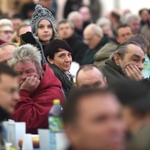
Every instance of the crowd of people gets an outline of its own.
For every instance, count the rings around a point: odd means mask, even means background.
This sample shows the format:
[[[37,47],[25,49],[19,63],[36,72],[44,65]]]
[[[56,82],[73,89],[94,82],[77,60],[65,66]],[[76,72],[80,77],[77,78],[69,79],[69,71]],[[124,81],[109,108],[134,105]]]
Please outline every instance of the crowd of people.
[[[54,99],[59,99],[63,108],[62,117],[65,132],[70,142],[69,150],[150,150],[150,50],[150,9],[143,8],[139,12],[139,16],[134,14],[129,10],[122,13],[115,10],[111,11],[107,16],[100,17],[100,3],[96,0],[90,0],[85,6],[82,1],[68,0],[64,10],[64,18],[57,20],[57,1],[49,2],[52,0],[39,0],[37,5],[32,2],[25,5],[20,13],[18,13],[0,19],[0,122],[10,118],[17,122],[26,122],[26,133],[36,134],[39,128],[48,128],[48,116]],[[0,124],[0,149],[3,150],[5,141],[2,132],[3,128]],[[80,68],[76,70],[75,76],[70,71],[72,64],[78,64]]]

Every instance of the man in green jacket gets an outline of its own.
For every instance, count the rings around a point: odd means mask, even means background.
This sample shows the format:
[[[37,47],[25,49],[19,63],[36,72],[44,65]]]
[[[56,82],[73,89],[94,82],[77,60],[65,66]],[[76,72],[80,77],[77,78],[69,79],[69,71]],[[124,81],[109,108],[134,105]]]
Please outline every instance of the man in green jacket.
[[[143,78],[142,71],[144,67],[143,68],[144,56],[144,52],[138,44],[134,42],[126,42],[122,44],[121,44],[117,49],[115,53],[113,54],[112,58],[107,60],[104,66],[101,67],[102,70],[104,74],[105,75],[109,85],[118,80],[125,79],[129,79],[142,80]]]

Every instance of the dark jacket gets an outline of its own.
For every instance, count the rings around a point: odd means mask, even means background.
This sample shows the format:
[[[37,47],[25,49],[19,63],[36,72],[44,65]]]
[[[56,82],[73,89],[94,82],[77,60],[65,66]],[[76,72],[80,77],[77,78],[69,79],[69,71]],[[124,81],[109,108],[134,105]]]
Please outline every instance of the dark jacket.
[[[2,124],[2,121],[4,121],[9,118],[9,113],[8,113],[3,109],[0,107],[0,150],[5,150],[5,145],[3,133],[2,126],[1,122]]]
[[[110,60],[107,60],[104,66],[100,67],[107,80],[108,84],[110,85],[114,83],[116,81],[127,79],[121,68],[115,64],[115,62],[109,59]]]
[[[71,88],[73,85],[73,80],[71,77],[69,80],[69,77],[55,65],[53,64],[49,64],[49,65],[52,69],[54,72],[56,76],[60,81],[62,83],[62,87],[65,95],[67,97],[69,93]]]
[[[98,45],[97,45],[95,49],[88,49],[85,54],[82,61],[81,65],[89,64],[93,64],[94,62],[94,56],[103,46],[109,42],[110,42],[110,40],[106,34],[105,33],[102,39]]]
[[[84,45],[83,39],[81,37],[74,33],[70,38],[66,39],[66,42],[71,46],[72,50],[72,60],[80,64],[81,64],[81,60],[82,60],[85,53],[88,47],[85,43]]]

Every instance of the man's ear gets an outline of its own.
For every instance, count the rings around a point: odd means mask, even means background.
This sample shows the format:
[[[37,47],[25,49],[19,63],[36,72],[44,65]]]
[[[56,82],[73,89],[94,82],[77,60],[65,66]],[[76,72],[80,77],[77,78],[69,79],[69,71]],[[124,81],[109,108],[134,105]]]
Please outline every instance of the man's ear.
[[[118,54],[114,54],[113,59],[116,65],[119,66],[120,66],[120,62],[121,58]]]
[[[49,56],[48,57],[47,55],[47,60],[50,64],[54,64],[53,58],[52,60]]]

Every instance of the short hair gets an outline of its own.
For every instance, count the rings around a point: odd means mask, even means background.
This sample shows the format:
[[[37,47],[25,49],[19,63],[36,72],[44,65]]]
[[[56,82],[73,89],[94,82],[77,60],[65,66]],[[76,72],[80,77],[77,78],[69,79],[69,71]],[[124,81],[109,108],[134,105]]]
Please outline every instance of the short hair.
[[[130,21],[133,19],[138,19],[139,21],[139,17],[137,15],[133,14],[127,14],[124,19],[123,22],[125,24],[129,24],[130,26]]]
[[[104,76],[104,75],[101,69],[96,66],[97,65],[91,64],[85,64],[87,65],[82,65],[79,69],[76,74],[76,80],[77,82],[78,75],[81,70],[86,71],[93,70],[95,67],[98,71],[99,70],[100,73]]]
[[[72,50],[68,43],[66,41],[59,39],[55,39],[57,40],[54,40],[48,44],[46,46],[44,52],[46,58],[47,60],[48,55],[50,59],[54,59],[55,53],[62,51],[59,49],[64,49],[69,52],[72,53]]]
[[[115,11],[113,11],[110,13],[111,17],[115,18],[116,21],[120,22],[120,17],[121,17],[119,13]]]
[[[15,47],[16,47],[18,46],[13,43],[9,42],[8,43],[4,43],[0,45],[0,49],[4,49],[5,47],[11,45]]]
[[[0,77],[2,74],[6,74],[13,77],[17,77],[18,76],[17,72],[14,71],[11,67],[4,63],[0,63]],[[0,79],[1,81],[1,77]]]
[[[72,21],[71,22],[75,19],[81,16],[81,14],[77,11],[73,11],[69,13],[67,17],[68,21]]]
[[[71,29],[75,30],[74,29],[74,24],[66,19],[64,19],[60,21],[57,23],[57,31],[59,26],[59,25],[68,23],[70,25]]]
[[[87,97],[93,95],[98,95],[112,93],[112,91],[110,89],[106,88],[104,89],[86,89],[82,90],[74,89],[70,94],[67,99],[66,103],[65,103],[62,115],[63,116],[63,120],[64,124],[72,124],[72,125],[76,124],[77,117],[79,116],[78,111],[79,104],[82,99],[82,97],[87,96]],[[92,99],[91,100],[92,102]]]
[[[41,62],[41,54],[39,50],[37,48],[30,44],[26,44],[21,46],[20,46],[15,49],[13,53],[14,57],[10,60],[8,62],[9,66],[10,65],[13,69],[16,64],[21,62],[22,63],[27,62],[25,61],[30,61],[30,60],[34,61],[37,71],[39,74],[40,77],[42,73]]]
[[[90,29],[93,33],[101,36],[102,38],[103,36],[103,31],[101,27],[96,24],[92,23],[88,25],[84,30],[84,32],[87,28],[92,27]]]
[[[131,27],[127,24],[122,24],[118,26],[116,32],[117,30],[116,35],[118,38],[118,30],[121,28],[125,28],[129,27],[131,30],[132,31]]]
[[[142,13],[145,9],[149,14],[149,9],[145,8],[139,10],[139,15],[141,16]]]
[[[19,36],[20,29],[23,27],[26,27],[31,26],[31,25],[27,23],[24,23],[20,25],[17,30],[16,33],[19,38],[20,34]]]
[[[146,48],[147,49],[149,45],[149,41],[142,35],[141,34],[137,34],[132,36],[126,41],[133,41],[137,43],[141,46],[142,50]]]
[[[0,19],[0,28],[7,25],[8,26],[10,26],[13,30],[13,25],[11,20],[6,18],[2,18],[4,19]]]
[[[98,25],[101,27],[107,25],[111,26],[111,23],[109,19],[104,17],[100,18],[99,18],[96,23]]]
[[[110,58],[113,60],[114,55],[117,54],[122,58],[120,59],[123,59],[125,55],[128,51],[128,45],[133,44],[140,47],[141,46],[137,43],[133,41],[127,41],[123,43],[118,46],[116,50],[112,55]]]

